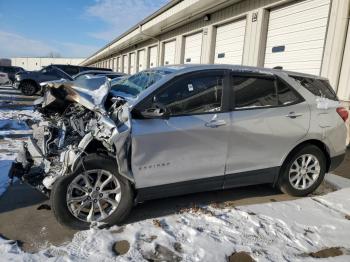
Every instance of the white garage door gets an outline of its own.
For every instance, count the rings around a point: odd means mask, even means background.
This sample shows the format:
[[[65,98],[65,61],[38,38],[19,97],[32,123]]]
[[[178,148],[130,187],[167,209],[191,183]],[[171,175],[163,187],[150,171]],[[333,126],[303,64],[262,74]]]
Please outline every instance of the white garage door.
[[[158,60],[158,47],[156,46],[149,48],[149,67],[152,68],[157,66]]]
[[[139,51],[138,52],[138,72],[142,71],[146,69],[145,64],[145,50],[141,50]]]
[[[175,64],[175,57],[176,41],[172,41],[170,42],[164,43],[164,65],[171,65]]]
[[[121,57],[118,57],[117,60],[117,72],[122,72]]]
[[[129,56],[125,55],[123,57],[123,72],[127,74],[128,74],[129,70],[128,65],[128,57]]]
[[[130,74],[135,74],[136,72],[136,57],[135,53],[131,53],[130,56]]]
[[[274,68],[272,67],[280,66],[287,70],[291,70],[318,75],[320,74],[322,60],[330,5],[330,0],[307,0],[289,5],[276,9],[271,10],[270,15],[270,20],[269,24],[265,60],[265,67]]]
[[[246,19],[226,24],[218,27],[217,28],[214,63],[221,64],[236,64],[241,65],[242,63],[244,44],[245,35],[246,27]]]
[[[193,63],[197,64],[201,63],[202,44],[202,40],[203,36],[202,37],[202,32],[196,34],[188,36],[185,37],[185,47],[184,62],[185,64],[189,64]]]

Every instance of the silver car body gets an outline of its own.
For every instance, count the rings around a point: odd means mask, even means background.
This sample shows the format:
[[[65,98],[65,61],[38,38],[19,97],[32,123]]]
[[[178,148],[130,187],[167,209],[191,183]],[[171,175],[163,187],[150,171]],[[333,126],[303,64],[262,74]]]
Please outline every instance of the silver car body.
[[[306,141],[318,141],[324,144],[330,158],[342,157],[345,153],[346,126],[335,110],[339,103],[326,101],[326,106],[321,108],[317,97],[304,88],[296,81],[289,77],[289,72],[259,68],[218,65],[185,66],[170,67],[174,72],[146,90],[134,101],[131,107],[135,107],[142,100],[174,77],[200,70],[211,70],[215,69],[239,72],[252,72],[260,74],[275,75],[282,79],[295,89],[306,101],[294,105],[260,109],[231,111],[230,112],[171,117],[167,119],[133,119],[131,132],[132,146],[131,166],[136,188],[146,188],[171,184],[175,186],[183,187],[185,181],[194,191],[199,182],[219,188],[262,183],[272,183],[276,181],[279,169],[290,152],[297,146]],[[224,124],[213,128],[207,125],[212,121],[218,121]],[[315,76],[293,73],[295,75],[311,77]]]
[[[188,65],[157,68],[151,70],[166,70],[168,73],[134,98],[126,98],[127,102],[122,106],[115,108],[118,116],[118,124],[110,119],[104,109],[103,102],[108,91],[104,81],[93,80],[99,82],[99,87],[87,92],[71,83],[64,84],[69,92],[71,100],[81,104],[98,115],[97,119],[93,119],[86,129],[90,130],[76,148],[70,147],[61,154],[61,175],[69,174],[73,171],[82,154],[93,140],[101,141],[111,154],[114,154],[118,165],[119,173],[131,181],[138,193],[139,201],[165,196],[209,190],[213,190],[253,184],[276,183],[280,169],[289,154],[299,145],[308,142],[319,145],[325,151],[328,171],[334,169],[344,158],[346,147],[346,126],[336,110],[340,103],[315,96],[289,75],[317,78],[321,77],[270,69],[225,65]],[[220,72],[224,75],[235,74],[255,74],[268,77],[277,77],[285,82],[299,94],[302,101],[297,103],[265,108],[242,108],[238,110],[229,110],[192,115],[146,118],[133,118],[133,113],[141,104],[155,92],[176,78],[189,74],[214,71]],[[50,190],[58,175],[50,173],[42,183]],[[62,83],[58,82],[52,84],[52,88],[58,88]],[[228,83],[224,83],[224,89],[228,87]],[[98,103],[90,103],[97,99]]]

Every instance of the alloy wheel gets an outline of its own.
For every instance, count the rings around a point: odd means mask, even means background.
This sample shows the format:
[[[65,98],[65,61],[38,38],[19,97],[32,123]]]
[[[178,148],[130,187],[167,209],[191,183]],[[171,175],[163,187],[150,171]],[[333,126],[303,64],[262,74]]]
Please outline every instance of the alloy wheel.
[[[82,173],[75,177],[68,187],[66,200],[68,208],[72,215],[78,219],[85,222],[101,221],[109,217],[118,207],[121,197],[121,186],[116,176],[105,170],[97,169],[95,170],[90,170]]]
[[[321,168],[320,164],[318,160],[314,155],[310,154],[303,154],[296,159],[291,166],[289,172],[289,181],[293,188],[300,190],[305,190],[311,187],[317,180],[320,175]]]
[[[36,90],[34,89],[36,89],[35,86],[31,85],[33,84],[28,83],[24,83],[22,88],[22,92],[26,95],[34,95]]]

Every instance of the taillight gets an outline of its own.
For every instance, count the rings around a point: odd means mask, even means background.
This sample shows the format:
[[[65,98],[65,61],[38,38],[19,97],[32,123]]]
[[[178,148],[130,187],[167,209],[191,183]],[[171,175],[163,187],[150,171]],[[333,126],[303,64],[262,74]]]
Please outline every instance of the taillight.
[[[349,114],[347,110],[343,107],[338,107],[336,110],[339,115],[343,120],[345,122],[346,122],[349,116]]]
[[[0,77],[5,77],[6,75],[5,74],[1,74],[0,72]]]

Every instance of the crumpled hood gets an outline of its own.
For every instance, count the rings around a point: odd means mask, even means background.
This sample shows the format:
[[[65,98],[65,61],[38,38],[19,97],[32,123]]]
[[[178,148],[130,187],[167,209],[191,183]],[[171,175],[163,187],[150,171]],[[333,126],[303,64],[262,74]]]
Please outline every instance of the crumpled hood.
[[[60,89],[64,90],[65,94],[65,99],[69,101],[78,103],[82,105],[88,109],[92,111],[98,111],[104,114],[105,110],[104,105],[108,94],[110,90],[110,83],[106,77],[93,77],[95,78],[85,79],[75,81],[59,80],[50,82],[46,82],[41,84],[49,89]]]

